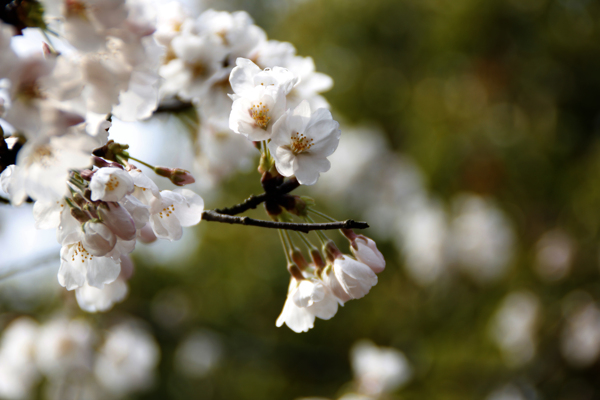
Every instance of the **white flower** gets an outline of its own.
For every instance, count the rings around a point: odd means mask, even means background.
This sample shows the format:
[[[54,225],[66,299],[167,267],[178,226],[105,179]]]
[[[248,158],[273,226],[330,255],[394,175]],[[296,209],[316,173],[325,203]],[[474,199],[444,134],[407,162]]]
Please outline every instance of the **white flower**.
[[[195,225],[200,222],[204,208],[204,203],[202,198],[190,190],[184,189],[177,189],[173,191],[165,190],[161,192],[162,202],[162,208],[150,216],[150,223],[152,228],[157,237],[170,240],[179,240],[182,235],[182,227],[187,227]]]
[[[275,160],[277,170],[284,176],[290,176],[295,175],[299,182],[304,185],[311,185],[317,182],[320,173],[328,171],[330,167],[330,163],[327,159],[337,148],[340,136],[339,124],[333,120],[330,112],[325,109],[318,109],[312,114],[308,102],[302,102],[297,108],[288,110],[274,125],[269,148]]]
[[[287,96],[288,106],[295,107],[304,100],[308,101],[312,109],[325,108],[329,108],[328,102],[319,94],[328,90],[333,86],[333,80],[326,74],[315,72],[315,66],[312,58],[296,56],[296,50],[291,43],[270,40],[263,43],[256,51],[256,56],[252,57],[261,68],[273,68],[277,66],[286,68],[299,78],[299,82]]]
[[[490,334],[492,338],[501,349],[506,362],[510,366],[521,366],[532,359],[535,354],[536,348],[536,331],[537,321],[539,317],[540,302],[538,298],[530,292],[524,291],[510,293],[505,297],[490,326]]]
[[[202,120],[198,134],[199,138],[199,149],[201,158],[201,162],[213,179],[218,180],[228,177],[238,171],[246,171],[252,168],[253,163],[258,152],[251,142],[242,136],[234,133],[229,129],[227,118],[208,118]]]
[[[454,202],[455,216],[451,224],[451,231],[449,236],[456,260],[462,270],[479,282],[487,282],[500,278],[505,271],[512,257],[514,245],[514,235],[509,221],[503,212],[490,201],[475,195],[464,195],[456,198]]]
[[[58,280],[60,284],[68,290],[72,290],[81,287],[85,284],[101,289],[106,284],[113,282],[118,276],[120,272],[120,260],[116,261],[109,257],[100,257],[92,256],[80,242],[64,245],[61,249],[61,264],[58,273]]]
[[[148,207],[150,215],[156,213],[162,208],[162,200],[159,188],[155,183],[138,169],[133,169],[128,172],[134,182],[135,188],[132,195],[144,205]]]
[[[571,306],[567,316],[566,323],[561,332],[561,338],[560,349],[563,356],[570,365],[581,368],[590,366],[596,362],[600,353],[600,310],[587,294],[576,292],[570,295],[571,298],[582,297],[583,303],[576,306]]]
[[[126,195],[121,201],[120,203],[127,211],[134,222],[134,226],[136,230],[144,227],[149,221],[150,214],[149,207],[143,203],[136,197],[133,195]]]
[[[68,134],[60,137],[40,138],[28,141],[19,152],[17,158],[17,168],[11,184],[16,186],[16,192],[24,191],[35,200],[54,201],[59,200],[68,193],[67,181],[71,170],[77,170],[89,167],[92,163],[91,152],[96,144],[92,138],[86,135],[76,134]]]
[[[377,276],[368,266],[345,255],[336,258],[331,268],[334,276],[331,276],[331,273],[326,273],[327,277],[326,283],[337,297],[344,302],[350,299],[358,299],[363,297],[370,291],[371,287],[376,285],[378,281]]]
[[[385,268],[386,263],[384,257],[378,249],[375,242],[371,239],[362,235],[356,235],[352,233],[354,236],[351,240],[351,245],[350,249],[355,258],[368,266],[377,274],[383,271]]]
[[[285,68],[276,66],[272,68],[261,69],[249,59],[239,57],[236,61],[236,66],[231,72],[229,79],[232,89],[237,96],[231,97],[236,99],[258,86],[281,86],[286,96],[299,82],[299,78]]]
[[[100,257],[105,255],[111,251],[114,247],[117,239],[115,235],[107,225],[99,222],[87,221],[82,226],[83,233],[81,237],[81,242],[84,248],[89,252],[90,256],[96,256]]]
[[[128,292],[128,286],[124,279],[118,277],[114,282],[107,284],[101,289],[90,286],[86,284],[75,291],[76,297],[78,304],[82,310],[93,313],[107,311],[111,309],[113,305],[124,300]]]
[[[34,385],[36,384],[40,377],[35,364],[35,346],[38,339],[39,330],[38,323],[27,317],[20,317],[9,324],[4,331],[0,348],[0,396],[2,399],[15,400],[20,400],[29,398]]]
[[[219,38],[229,54],[229,63],[232,64],[237,57],[249,57],[256,48],[266,40],[266,34],[261,28],[253,24],[253,20],[246,12],[242,11],[231,13],[212,10],[207,10],[200,15],[196,22],[196,29],[201,34],[208,34]]]
[[[38,229],[43,229],[58,228],[59,224],[60,224],[61,214],[67,205],[64,199],[53,201],[36,201],[33,207],[33,215],[36,222],[34,226]]]
[[[284,114],[286,104],[285,99],[285,93],[283,88],[279,86],[258,86],[248,91],[244,92],[244,96],[240,97],[233,101],[229,122],[230,129],[237,133],[245,135],[250,140],[255,141],[268,140],[271,136],[274,123]]]
[[[222,62],[226,52],[218,38],[209,35],[199,36],[191,32],[184,32],[183,34],[175,37],[171,43],[172,51],[176,57],[160,68],[160,74],[165,80],[161,88],[165,96],[171,96],[178,95],[185,99],[203,96],[211,85],[222,78],[228,72],[222,68]]]
[[[92,193],[91,198],[94,202],[98,200],[117,202],[121,200],[125,195],[133,192],[134,188],[134,182],[127,172],[119,168],[113,167],[108,167],[104,168],[101,168],[95,172],[90,182],[89,187]]]
[[[276,322],[276,327],[281,327],[284,323],[295,332],[305,332],[314,327],[315,316],[327,320],[331,318],[336,314],[338,307],[338,300],[322,282],[316,279],[306,279],[299,282],[294,278],[291,278],[288,295],[282,311]]]
[[[125,323],[111,328],[105,342],[99,352],[94,367],[94,373],[99,382],[108,390],[118,395],[124,395],[147,388],[152,383],[155,369],[160,357],[160,352],[155,340],[145,329]]]
[[[94,338],[94,333],[90,326],[83,320],[70,320],[63,318],[58,318],[49,322],[41,328],[39,338],[37,341],[36,360],[39,367],[45,374],[54,377],[75,372],[81,369],[90,369],[92,360]]]
[[[393,348],[376,347],[371,341],[363,340],[358,342],[352,347],[351,354],[352,367],[361,393],[373,396],[379,396],[384,393],[390,393],[410,380],[412,376],[412,369],[403,353]]]

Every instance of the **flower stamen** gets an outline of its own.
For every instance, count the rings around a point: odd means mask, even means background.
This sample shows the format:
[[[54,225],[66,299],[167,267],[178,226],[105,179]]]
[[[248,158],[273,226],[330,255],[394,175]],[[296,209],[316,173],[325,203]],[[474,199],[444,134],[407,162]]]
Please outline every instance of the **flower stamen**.
[[[309,139],[303,134],[296,133],[290,137],[292,141],[290,148],[294,154],[298,154],[306,152],[313,146],[314,139]]]
[[[271,119],[268,115],[269,110],[266,105],[263,105],[261,101],[258,105],[252,105],[249,111],[251,116],[255,122],[261,129],[266,130],[267,126]]]

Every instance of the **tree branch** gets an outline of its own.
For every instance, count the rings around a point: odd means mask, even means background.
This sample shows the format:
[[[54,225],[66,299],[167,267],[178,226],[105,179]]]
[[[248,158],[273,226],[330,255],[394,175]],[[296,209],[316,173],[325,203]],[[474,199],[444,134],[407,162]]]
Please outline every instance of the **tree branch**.
[[[233,224],[253,226],[276,229],[293,230],[307,233],[314,230],[354,229],[365,229],[370,226],[365,222],[350,220],[336,222],[322,223],[300,223],[278,222],[254,219],[253,218],[228,215],[220,213],[216,210],[205,210],[202,215],[203,221],[210,221]]]
[[[288,193],[300,186],[297,180],[294,178],[286,181],[271,192],[266,192],[259,195],[252,195],[241,203],[233,206],[214,210],[217,214],[232,215],[240,214],[250,209],[255,209],[260,204],[271,198],[283,195]]]

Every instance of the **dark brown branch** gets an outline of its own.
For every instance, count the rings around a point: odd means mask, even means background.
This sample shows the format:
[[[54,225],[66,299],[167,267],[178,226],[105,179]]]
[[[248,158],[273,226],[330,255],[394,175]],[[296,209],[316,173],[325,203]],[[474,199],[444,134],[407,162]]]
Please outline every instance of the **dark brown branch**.
[[[288,193],[300,186],[299,182],[294,178],[286,181],[271,192],[266,192],[259,195],[252,195],[241,203],[233,206],[214,210],[216,213],[228,215],[235,215],[257,207],[259,205],[269,199],[277,197]]]
[[[365,229],[370,226],[365,222],[350,220],[326,223],[300,223],[278,222],[254,219],[253,218],[228,215],[220,213],[215,210],[205,210],[202,215],[202,219],[206,221],[211,221],[224,223],[254,226],[276,229],[293,230],[307,233],[316,230],[352,229]]]

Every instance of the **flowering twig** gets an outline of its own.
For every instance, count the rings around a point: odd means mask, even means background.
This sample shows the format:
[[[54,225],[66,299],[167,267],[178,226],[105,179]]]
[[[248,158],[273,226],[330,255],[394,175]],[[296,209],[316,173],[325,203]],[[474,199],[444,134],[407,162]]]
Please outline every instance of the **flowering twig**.
[[[227,208],[215,209],[214,212],[226,215],[235,215],[257,207],[260,204],[267,200],[290,192],[299,187],[298,181],[294,178],[289,180],[288,180],[271,191],[263,193],[259,195],[252,195],[241,203]]]
[[[307,233],[314,230],[354,229],[365,229],[370,226],[365,222],[350,220],[336,222],[322,223],[301,223],[279,222],[254,219],[249,217],[241,217],[220,213],[216,210],[205,210],[202,215],[203,221],[212,221],[224,223],[263,227],[268,228],[299,231]]]

